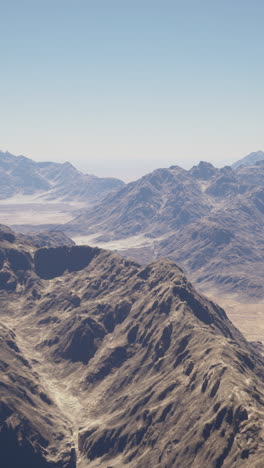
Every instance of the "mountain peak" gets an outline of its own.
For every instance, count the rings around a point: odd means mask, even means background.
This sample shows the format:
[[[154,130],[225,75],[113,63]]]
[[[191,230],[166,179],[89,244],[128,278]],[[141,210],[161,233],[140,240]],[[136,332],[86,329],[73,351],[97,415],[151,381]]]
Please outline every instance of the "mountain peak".
[[[67,161],[63,163],[63,166],[66,167],[70,167],[75,169],[75,168],[72,163],[71,163],[68,161]]]
[[[256,151],[249,154],[248,155],[232,164],[232,168],[235,169],[237,169],[242,166],[251,166],[255,164],[257,162],[261,160],[264,160],[264,152],[260,150]]]
[[[197,166],[193,166],[191,170],[189,171],[192,176],[197,179],[205,180],[209,180],[211,178],[217,173],[217,169],[210,163],[205,161],[200,161],[198,165]]]

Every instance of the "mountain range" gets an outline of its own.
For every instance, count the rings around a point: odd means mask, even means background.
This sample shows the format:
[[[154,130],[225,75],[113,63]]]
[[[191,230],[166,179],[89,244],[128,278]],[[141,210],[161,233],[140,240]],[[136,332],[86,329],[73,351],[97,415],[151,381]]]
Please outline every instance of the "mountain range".
[[[177,262],[202,291],[237,295],[241,298],[262,300],[264,296],[263,267],[264,173],[263,151],[249,154],[232,167],[216,168],[211,163],[201,162],[188,171],[175,165],[167,169],[158,169],[136,181],[126,184],[116,179],[104,179],[82,174],[69,163],[37,163],[25,157],[16,157],[7,153],[0,153],[0,165],[3,177],[0,192],[7,202],[13,195],[32,194],[41,205],[28,205],[24,224],[17,222],[24,219],[22,205],[1,206],[1,210],[6,223],[10,209],[11,223],[17,231],[63,231],[77,242],[118,249],[125,255],[145,264],[162,256],[167,257]],[[54,220],[60,218],[62,223],[72,218],[67,224],[54,225]],[[56,211],[57,207],[53,202],[64,201],[58,208],[62,213]],[[86,208],[74,205],[74,201],[81,201]],[[26,224],[32,217],[35,226]],[[38,225],[37,220],[43,220],[43,225]],[[42,205],[47,212],[42,213]],[[68,209],[65,202],[71,204]],[[48,223],[52,218],[53,224]]]
[[[14,233],[8,228],[0,226],[1,250],[0,265],[1,325],[0,334],[1,340],[0,431],[1,461],[5,468],[57,468],[112,467],[147,468],[151,466],[196,468],[247,467],[262,468],[264,451],[263,414],[264,407],[263,394],[264,362],[256,347],[246,341],[219,306],[197,293],[180,268],[171,260],[161,259],[144,266],[102,249],[84,246],[60,245],[38,247],[38,241]]]
[[[58,227],[75,239],[91,239],[95,245],[103,241],[105,246],[116,240],[122,243],[122,253],[134,258],[138,261],[145,263],[161,256],[165,256],[177,262],[187,273],[195,283],[205,291],[215,288],[219,291],[260,298],[264,298],[264,241],[263,237],[264,219],[264,161],[258,161],[254,166],[242,166],[235,170],[227,166],[219,170],[209,163],[201,162],[190,170],[185,170],[177,166],[173,166],[167,169],[158,169],[136,181],[130,183],[111,193],[96,205],[84,211],[77,217],[63,226]]]
[[[120,180],[113,178],[100,178],[92,175],[84,174],[79,171],[69,162],[62,163],[46,162],[36,162],[24,156],[15,156],[7,152],[0,152],[0,175],[1,179],[0,192],[0,199],[7,199],[14,196],[21,195],[38,195],[43,201],[47,200],[74,201],[87,201],[97,199],[104,196],[111,191],[125,184]]]

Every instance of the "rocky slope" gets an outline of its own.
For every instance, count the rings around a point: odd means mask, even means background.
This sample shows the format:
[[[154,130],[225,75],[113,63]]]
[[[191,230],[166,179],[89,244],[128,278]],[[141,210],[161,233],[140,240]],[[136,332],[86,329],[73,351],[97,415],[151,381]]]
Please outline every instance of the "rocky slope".
[[[164,234],[164,229],[174,231],[180,227],[208,214],[211,206],[207,199],[203,199],[199,182],[186,171],[176,166],[166,169],[158,169],[136,181],[128,184],[114,193],[109,195],[99,204],[69,223],[68,228],[71,232],[86,233],[103,232],[106,239],[109,232],[109,238],[113,235],[117,238],[142,233],[154,236]]]
[[[258,152],[253,152],[241,159],[232,164],[232,168],[237,169],[242,166],[251,166],[255,164],[256,162],[264,160],[264,152],[262,151],[256,151]]]
[[[21,463],[27,466],[27,454],[38,457],[37,466],[58,467],[75,467],[73,442],[79,467],[178,467],[262,467],[264,451],[263,407],[263,359],[230,322],[222,309],[196,292],[183,273],[172,261],[162,259],[145,267],[104,250],[82,246],[68,246],[36,248],[30,241],[24,242],[9,231],[2,229],[1,254],[1,306],[3,375],[9,386],[1,385],[1,401],[7,402],[1,413],[1,435],[8,429],[7,458],[17,454]],[[13,397],[8,400],[11,388]],[[47,423],[51,428],[46,432]]]
[[[32,365],[25,356],[22,350],[17,344],[15,331],[1,323],[0,330],[1,362],[0,409],[0,429],[1,465],[7,468],[26,468],[30,467],[47,468],[74,468],[76,464],[76,457],[72,434],[68,419],[57,407],[44,388],[37,373]]]
[[[101,178],[81,173],[71,164],[67,162],[63,164],[50,162],[36,162],[23,156],[15,156],[7,152],[5,153],[0,151],[0,174],[1,178],[0,199],[7,199],[16,195],[31,195],[36,194],[41,195],[41,199],[52,200],[75,201],[83,201],[100,198],[113,190],[121,187],[124,183],[118,179],[110,178]]]
[[[135,182],[128,184],[67,224],[63,228],[71,237],[95,234],[94,243],[106,242],[128,238],[128,246],[127,250],[123,249],[122,253],[142,262],[147,262],[164,255],[178,262],[197,284],[205,288],[215,288],[222,291],[242,294],[259,298],[264,298],[263,283],[264,239],[263,235],[264,221],[264,163],[260,160],[256,165],[249,167],[241,167],[235,171],[230,167],[216,169],[211,164],[203,162],[188,171],[174,166],[168,169],[159,169]],[[143,238],[146,246],[138,248],[129,241],[129,237],[137,235]]]

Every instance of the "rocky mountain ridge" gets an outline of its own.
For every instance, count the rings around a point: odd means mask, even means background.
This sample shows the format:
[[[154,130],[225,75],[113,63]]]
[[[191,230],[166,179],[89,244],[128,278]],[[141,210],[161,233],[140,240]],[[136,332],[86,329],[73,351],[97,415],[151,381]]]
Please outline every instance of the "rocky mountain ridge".
[[[237,169],[242,166],[251,166],[255,164],[259,161],[263,161],[264,159],[264,152],[262,151],[258,151],[248,154],[248,155],[232,164],[232,168],[235,169]]]
[[[228,319],[223,309],[198,294],[174,262],[162,259],[145,267],[105,250],[83,246],[35,247],[30,240],[24,241],[9,230],[1,228],[1,243],[1,324],[2,370],[5,384],[0,387],[2,406],[0,424],[2,437],[8,432],[10,444],[6,447],[7,466],[21,467],[35,459],[40,467],[65,468],[102,466],[123,467],[175,466],[219,468],[223,466],[261,468],[264,450],[263,417],[263,358],[243,337]],[[19,459],[19,464],[8,465],[8,452]],[[8,273],[13,286],[2,277]]]
[[[240,168],[234,171],[230,166],[219,169],[213,167],[210,163],[202,162],[188,171],[175,166],[165,169],[159,169],[109,195],[95,206],[87,210],[62,228],[73,238],[80,236],[94,236],[93,240],[94,244],[116,240],[125,240],[139,235],[145,243],[145,247],[130,246],[121,252],[142,262],[148,262],[160,256],[167,256],[180,264],[196,283],[205,289],[215,287],[223,291],[247,294],[260,298],[264,297],[263,280],[264,240],[263,236],[264,220],[264,162],[260,161],[253,166]]]
[[[15,156],[7,152],[0,152],[0,174],[1,178],[0,199],[7,199],[16,195],[40,195],[42,200],[83,201],[94,199],[98,199],[113,190],[119,188],[124,184],[121,180],[112,178],[100,178],[92,175],[84,174],[77,170],[71,163],[37,162],[23,156]]]

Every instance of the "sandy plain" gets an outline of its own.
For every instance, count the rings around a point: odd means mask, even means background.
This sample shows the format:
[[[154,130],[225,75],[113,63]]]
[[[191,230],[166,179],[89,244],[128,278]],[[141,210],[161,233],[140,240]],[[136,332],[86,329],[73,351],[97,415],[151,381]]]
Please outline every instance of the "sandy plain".
[[[7,225],[16,229],[21,225],[30,225],[34,226],[41,225],[65,223],[73,219],[80,210],[88,206],[88,203],[78,202],[61,202],[49,200],[45,201],[38,197],[29,195],[27,196],[19,196],[10,198],[6,200],[0,200],[0,223]]]

